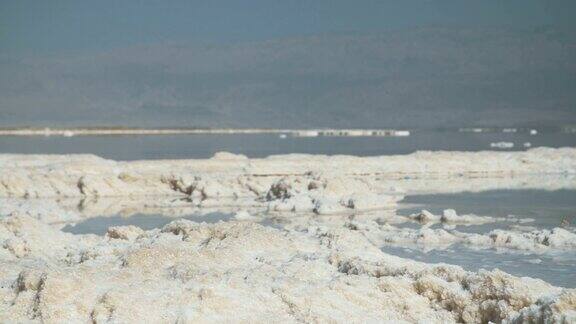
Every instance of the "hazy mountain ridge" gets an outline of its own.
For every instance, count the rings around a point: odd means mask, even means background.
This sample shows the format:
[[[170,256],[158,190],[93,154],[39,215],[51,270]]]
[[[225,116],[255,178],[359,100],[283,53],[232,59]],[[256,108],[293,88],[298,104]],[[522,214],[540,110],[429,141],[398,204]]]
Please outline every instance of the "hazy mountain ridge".
[[[27,125],[97,125],[233,127],[440,127],[466,125],[546,125],[576,122],[576,34],[567,34],[548,28],[521,30],[503,29],[465,29],[429,28],[386,32],[368,35],[332,35],[218,46],[198,46],[183,44],[162,44],[121,49],[90,55],[78,55],[59,58],[2,59],[0,81],[0,126]],[[546,110],[546,119],[542,119],[542,110]]]

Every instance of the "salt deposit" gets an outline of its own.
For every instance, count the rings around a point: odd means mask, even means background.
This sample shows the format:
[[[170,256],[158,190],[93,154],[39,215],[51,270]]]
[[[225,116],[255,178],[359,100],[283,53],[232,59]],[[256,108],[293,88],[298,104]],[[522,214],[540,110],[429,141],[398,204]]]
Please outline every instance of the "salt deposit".
[[[55,230],[27,216],[15,215],[0,220],[0,238],[4,243],[0,249],[0,322],[151,322],[262,321],[303,322],[351,321],[436,322],[511,322],[536,319],[552,322],[576,320],[576,290],[554,287],[540,280],[515,277],[497,270],[492,271],[468,272],[457,266],[443,265],[429,265],[385,254],[359,231],[345,228],[310,228],[307,232],[271,229],[247,222],[238,223],[200,224],[187,221],[176,221],[159,230],[143,231],[134,227],[111,228],[106,238],[87,235],[68,235]]]
[[[284,135],[289,134],[300,137],[333,136],[347,136],[354,137],[361,136],[365,137],[370,136],[409,136],[411,131],[405,130],[383,129],[291,129],[247,128],[211,128],[207,129],[197,128],[164,128],[160,129],[148,128],[132,128],[123,127],[119,128],[78,128],[66,129],[58,128],[54,129],[48,128],[41,129],[37,128],[0,128],[0,136],[62,136],[69,137],[78,135],[83,136],[131,135],[176,135],[223,134],[229,135],[240,134],[279,134]]]
[[[103,159],[90,155],[51,156],[41,155],[0,155],[0,197],[66,197],[89,196],[138,196],[185,195],[201,200],[228,197],[242,197],[261,198],[275,182],[284,177],[291,177],[291,181],[318,176],[348,184],[347,193],[354,192],[359,184],[378,194],[390,188],[389,183],[411,179],[485,179],[512,178],[522,175],[547,174],[576,175],[576,149],[567,148],[559,149],[537,148],[522,152],[418,152],[408,155],[373,157],[292,155],[274,156],[262,159],[249,159],[244,156],[218,152],[213,158],[204,160],[172,160],[119,162]]]
[[[370,157],[289,155],[255,159],[222,152],[207,160],[117,162],[90,155],[56,156],[0,155],[0,322],[335,322],[512,322],[576,322],[576,290],[555,287],[541,280],[516,277],[498,270],[470,272],[454,265],[422,263],[386,254],[380,249],[387,245],[438,249],[457,244],[475,249],[494,249],[535,253],[534,264],[549,253],[576,250],[576,235],[573,227],[547,229],[525,226],[526,219],[460,214],[448,208],[440,216],[426,211],[411,216],[398,215],[395,209],[406,193],[477,191],[506,188],[536,188],[549,190],[576,187],[576,149],[535,149],[522,152],[422,152],[401,156]],[[209,224],[178,219],[161,228],[147,231],[136,226],[110,226],[103,235],[84,234],[74,235],[62,231],[63,226],[94,217],[156,213],[173,218],[194,213],[205,214],[215,211],[230,213],[231,221]],[[503,223],[507,228],[492,229],[482,233],[463,232],[461,226]],[[283,226],[261,226],[274,220]]]
[[[451,209],[444,210],[442,215],[435,215],[430,212],[426,210],[423,210],[419,213],[408,216],[408,218],[415,220],[421,223],[439,222],[451,224],[482,224],[503,221],[503,219],[496,218],[488,216],[480,216],[471,214],[463,215],[458,215],[455,210]]]
[[[529,231],[496,229],[484,234],[461,232],[450,226],[442,228],[423,227],[418,229],[397,227],[389,224],[380,225],[375,223],[353,223],[354,227],[362,231],[375,243],[382,245],[392,244],[398,246],[418,246],[425,250],[438,249],[444,249],[454,244],[462,244],[477,248],[501,248],[525,251],[533,253],[543,253],[561,250],[576,250],[576,233],[562,228],[544,229],[536,229]]]

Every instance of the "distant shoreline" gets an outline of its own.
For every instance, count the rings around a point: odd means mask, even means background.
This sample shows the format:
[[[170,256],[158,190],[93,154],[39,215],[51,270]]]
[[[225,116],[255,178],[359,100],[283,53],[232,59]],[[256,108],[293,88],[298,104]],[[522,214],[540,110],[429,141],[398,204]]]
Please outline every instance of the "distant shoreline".
[[[93,126],[95,127],[0,127],[0,136],[60,136],[64,137],[83,136],[154,135],[223,135],[246,134],[276,134],[282,137],[286,136],[299,137],[406,137],[411,135],[413,131],[406,129],[364,128],[310,128],[306,129],[284,128],[205,128],[183,127],[158,127],[150,128],[113,126],[109,127]],[[563,126],[558,128],[540,127],[462,127],[449,129],[445,128],[435,129],[437,131],[449,131],[463,133],[524,133],[535,136],[541,132],[563,133],[572,134],[576,133],[576,126]]]
[[[368,136],[374,136],[383,137],[390,136],[399,137],[410,136],[410,131],[406,130],[382,129],[272,129],[250,128],[216,128],[212,129],[188,128],[121,128],[116,128],[8,128],[0,129],[0,136],[60,136],[69,137],[78,136],[133,135],[154,135],[203,134],[271,134],[288,135],[296,137],[339,136],[353,137]]]

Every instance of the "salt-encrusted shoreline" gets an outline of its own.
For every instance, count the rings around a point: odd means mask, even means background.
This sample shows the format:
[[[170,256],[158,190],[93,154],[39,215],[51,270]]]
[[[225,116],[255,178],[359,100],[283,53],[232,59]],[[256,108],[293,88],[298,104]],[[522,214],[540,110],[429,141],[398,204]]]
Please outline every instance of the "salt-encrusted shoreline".
[[[121,135],[151,135],[155,136],[160,135],[203,135],[207,134],[212,135],[230,135],[253,134],[272,134],[289,135],[299,137],[334,136],[356,137],[360,136],[364,137],[373,136],[410,136],[410,131],[406,130],[382,129],[329,129],[325,128],[315,129],[276,129],[254,128],[146,128],[130,128],[126,127],[108,128],[102,127],[100,128],[0,128],[0,136],[62,136],[66,137],[79,136],[98,136]]]
[[[429,250],[455,244],[481,248],[547,253],[576,250],[576,235],[573,228],[522,230],[518,226],[475,234],[458,231],[454,225],[498,223],[521,224],[523,219],[458,214],[450,209],[438,216],[424,211],[413,215],[397,215],[393,207],[406,193],[449,192],[520,188],[545,189],[576,189],[576,149],[536,149],[524,152],[419,152],[411,155],[374,157],[291,155],[254,159],[223,153],[206,160],[116,162],[89,155],[57,156],[0,155],[0,322],[180,322],[359,322],[540,322],[576,322],[576,290],[556,287],[537,279],[516,277],[497,270],[472,272],[450,265],[432,265],[396,257],[382,252],[383,245],[403,246],[418,245]],[[231,221],[214,224],[177,220],[159,229],[146,231],[134,226],[110,227],[106,236],[69,234],[59,230],[63,225],[105,215],[161,212],[172,217],[194,212],[205,213],[212,209],[233,213]],[[254,223],[268,218],[283,222],[281,229]],[[422,226],[418,228],[400,226],[409,222]]]
[[[390,187],[403,189],[424,184],[415,180],[449,181],[455,179],[493,179],[488,183],[498,183],[499,179],[505,178],[508,182],[515,177],[532,177],[543,174],[564,176],[569,186],[576,175],[576,149],[570,148],[555,149],[539,148],[523,152],[418,152],[407,155],[372,157],[303,155],[296,154],[275,156],[261,159],[249,159],[244,156],[218,152],[212,159],[196,160],[168,160],[121,162],[107,160],[91,155],[0,155],[0,197],[66,197],[89,196],[154,196],[165,195],[196,196],[202,199],[233,197],[263,198],[274,184],[283,179],[291,185],[298,182],[310,183],[314,181],[327,186],[325,193],[343,197],[358,191],[379,195],[389,191]],[[535,183],[543,182],[540,177]]]

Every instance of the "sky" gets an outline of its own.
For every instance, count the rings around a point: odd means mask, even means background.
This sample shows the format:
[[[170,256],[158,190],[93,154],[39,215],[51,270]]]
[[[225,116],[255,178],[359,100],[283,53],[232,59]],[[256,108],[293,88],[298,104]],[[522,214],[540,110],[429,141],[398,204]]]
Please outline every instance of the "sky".
[[[182,1],[139,0],[127,1],[108,0],[92,1],[60,0],[45,1],[25,0],[2,0],[0,4],[0,43],[2,51],[29,54],[51,52],[106,49],[144,43],[175,41],[213,42],[220,43],[258,40],[319,34],[350,32],[373,32],[382,30],[435,25],[448,26],[485,26],[500,25],[519,26],[556,25],[571,28],[575,27],[576,2],[569,0],[317,0],[256,0],[236,1],[210,0]]]
[[[0,4],[0,126],[75,126],[96,125],[238,127],[368,127],[386,126],[443,127],[456,123],[468,125],[576,123],[576,13],[576,0],[297,0],[195,1],[111,0],[89,1],[59,0],[48,1],[2,0]]]

